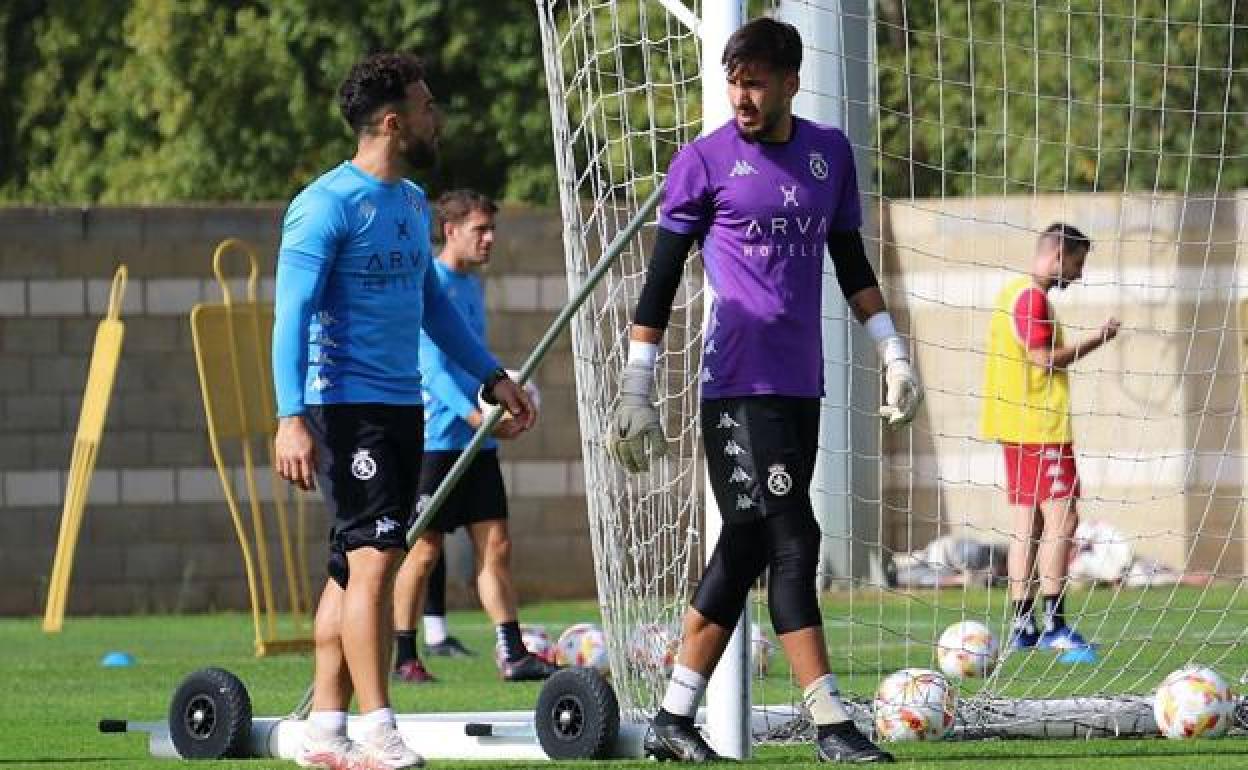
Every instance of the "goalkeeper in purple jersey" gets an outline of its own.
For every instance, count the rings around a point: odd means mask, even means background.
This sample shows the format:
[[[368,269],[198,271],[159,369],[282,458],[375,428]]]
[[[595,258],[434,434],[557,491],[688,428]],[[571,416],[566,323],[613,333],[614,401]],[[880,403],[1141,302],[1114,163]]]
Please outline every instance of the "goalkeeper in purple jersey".
[[[858,732],[840,697],[835,675],[830,673],[815,585],[820,534],[808,491],[814,469],[822,393],[821,278],[825,246],[832,257],[838,282],[853,312],[874,339],[885,367],[886,401],[880,412],[893,425],[911,421],[923,396],[904,343],[895,330],[859,233],[862,217],[851,146],[842,131],[792,115],[791,102],[798,90],[802,43],[794,26],[762,17],[743,26],[729,39],[722,57],[735,119],[681,149],[669,167],[654,252],[631,328],[629,358],[620,382],[621,398],[609,442],[611,453],[628,471],[641,471],[668,450],[653,399],[653,368],[688,251],[700,242],[713,300],[703,348],[701,421],[710,483],[723,520],[722,532],[683,622],[681,650],[665,696],[644,741],[646,754],[660,759],[707,761],[719,758],[695,728],[692,716],[743,610],[750,587],[767,568],[771,619],[817,729],[817,756],[820,761],[890,762],[894,759]]]

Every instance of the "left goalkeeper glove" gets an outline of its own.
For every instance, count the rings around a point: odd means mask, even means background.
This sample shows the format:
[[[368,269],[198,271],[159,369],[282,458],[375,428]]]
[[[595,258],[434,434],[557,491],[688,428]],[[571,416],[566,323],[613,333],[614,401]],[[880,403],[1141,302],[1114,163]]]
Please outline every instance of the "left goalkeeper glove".
[[[910,422],[914,417],[923,398],[923,389],[910,362],[904,342],[899,336],[894,335],[880,341],[877,348],[879,354],[885,365],[885,380],[886,390],[885,403],[879,410],[880,417],[886,418],[890,426],[902,425]]]

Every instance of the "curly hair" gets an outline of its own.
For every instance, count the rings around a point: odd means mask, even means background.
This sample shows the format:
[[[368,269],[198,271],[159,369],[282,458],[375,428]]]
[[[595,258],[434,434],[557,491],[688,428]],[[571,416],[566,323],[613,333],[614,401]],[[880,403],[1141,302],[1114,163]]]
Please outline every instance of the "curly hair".
[[[341,114],[357,135],[363,133],[368,127],[377,111],[384,106],[404,101],[407,97],[406,89],[411,84],[424,80],[425,68],[422,60],[415,55],[395,52],[384,52],[369,55],[354,65],[339,88],[338,99]]]

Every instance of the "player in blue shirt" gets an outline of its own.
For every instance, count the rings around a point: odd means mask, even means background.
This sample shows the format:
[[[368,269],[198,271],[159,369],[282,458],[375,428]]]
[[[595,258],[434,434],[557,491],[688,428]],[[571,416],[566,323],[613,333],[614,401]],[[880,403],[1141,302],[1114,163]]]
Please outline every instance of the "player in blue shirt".
[[[416,683],[432,681],[416,652],[415,620],[420,616],[426,588],[441,556],[444,536],[461,526],[466,527],[475,549],[478,593],[483,606],[496,627],[502,678],[507,681],[544,680],[558,667],[529,653],[522,639],[510,561],[511,543],[507,523],[508,509],[495,441],[491,439],[474,459],[426,531],[417,540],[396,576],[394,614],[397,653],[394,677],[399,680]],[[425,392],[425,450],[418,489],[422,500],[433,495],[469,443],[483,418],[476,402],[476,380],[429,335],[421,333],[421,368]],[[438,280],[479,339],[484,341],[486,329],[484,289],[476,272],[490,260],[497,207],[487,197],[467,189],[445,193],[437,202],[437,222],[446,244],[433,264]],[[495,428],[495,436],[508,440],[521,432],[513,420],[504,420]]]
[[[274,381],[279,419],[275,444],[277,473],[305,490],[319,485],[332,515],[327,581],[315,617],[314,699],[298,761],[302,766],[402,768],[422,765],[422,757],[405,745],[396,727],[387,687],[390,580],[406,549],[406,530],[414,505],[423,433],[418,341],[422,329],[509,411],[522,431],[536,418],[525,394],[509,379],[445,296],[432,268],[428,205],[422,190],[403,176],[434,158],[441,121],[419,59],[402,53],[372,54],[354,66],[339,90],[339,110],[358,138],[355,157],[322,175],[294,198],[285,215],[278,259],[273,354]],[[365,728],[365,739],[355,744],[346,735],[346,710],[354,693]]]

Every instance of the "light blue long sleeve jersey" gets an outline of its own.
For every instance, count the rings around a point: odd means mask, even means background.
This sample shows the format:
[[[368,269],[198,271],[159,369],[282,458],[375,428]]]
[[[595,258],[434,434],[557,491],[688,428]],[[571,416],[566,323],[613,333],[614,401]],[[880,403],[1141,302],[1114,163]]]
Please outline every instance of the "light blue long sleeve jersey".
[[[279,416],[300,415],[307,405],[357,403],[422,404],[419,358],[421,330],[478,382],[499,366],[442,290],[432,264],[429,205],[421,188],[406,179],[386,184],[346,161],[314,181],[293,200],[285,215],[278,259],[273,350],[274,381]]]
[[[468,446],[475,432],[465,420],[477,407],[476,396],[480,381],[450,358],[427,333],[421,332],[420,363],[425,410],[425,449],[442,451],[463,450]],[[484,344],[486,329],[484,290],[481,280],[475,274],[457,272],[436,258],[433,265],[438,282],[480,342]],[[489,438],[482,449],[497,448],[497,440]]]

